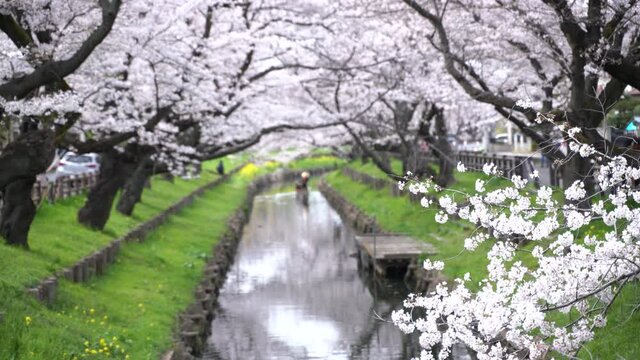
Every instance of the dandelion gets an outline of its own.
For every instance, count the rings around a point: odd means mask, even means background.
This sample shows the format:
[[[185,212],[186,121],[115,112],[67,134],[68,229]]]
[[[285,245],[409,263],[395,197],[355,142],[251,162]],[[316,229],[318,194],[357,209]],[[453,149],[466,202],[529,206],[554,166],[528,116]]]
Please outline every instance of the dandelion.
[[[27,326],[31,326],[30,325],[32,322],[32,318],[30,316],[26,316],[24,320],[25,321],[25,325]]]

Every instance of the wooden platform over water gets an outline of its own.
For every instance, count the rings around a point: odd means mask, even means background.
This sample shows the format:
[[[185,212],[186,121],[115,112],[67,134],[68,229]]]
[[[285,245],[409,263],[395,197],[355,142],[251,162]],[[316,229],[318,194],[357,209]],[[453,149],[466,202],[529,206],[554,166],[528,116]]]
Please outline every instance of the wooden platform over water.
[[[369,234],[365,235],[358,235],[355,239],[363,266],[368,267],[373,267],[377,273],[383,276],[387,276],[390,269],[399,270],[396,272],[405,272],[411,262],[416,260],[421,255],[434,255],[438,253],[431,244],[420,241],[405,235],[393,234]]]

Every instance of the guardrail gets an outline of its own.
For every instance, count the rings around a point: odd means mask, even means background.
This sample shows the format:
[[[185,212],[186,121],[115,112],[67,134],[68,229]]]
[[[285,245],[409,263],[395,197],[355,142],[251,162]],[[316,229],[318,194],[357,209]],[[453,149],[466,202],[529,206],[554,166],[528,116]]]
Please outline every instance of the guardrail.
[[[89,173],[76,174],[60,176],[55,181],[50,182],[45,178],[41,178],[37,180],[33,187],[32,194],[32,200],[37,203],[46,200],[51,202],[73,196],[81,194],[83,191],[91,189],[96,183],[98,178],[98,172],[91,172]]]
[[[537,170],[539,174],[539,180],[540,184],[552,186],[562,186],[561,174],[558,172],[558,168],[554,166],[552,161],[543,157],[508,154],[510,155],[483,154],[467,152],[460,152],[455,155],[456,162],[460,162],[471,170],[482,171],[482,166],[487,163],[492,163],[496,165],[497,169],[501,171],[505,177],[511,178],[512,175],[517,175],[528,179],[533,170]]]

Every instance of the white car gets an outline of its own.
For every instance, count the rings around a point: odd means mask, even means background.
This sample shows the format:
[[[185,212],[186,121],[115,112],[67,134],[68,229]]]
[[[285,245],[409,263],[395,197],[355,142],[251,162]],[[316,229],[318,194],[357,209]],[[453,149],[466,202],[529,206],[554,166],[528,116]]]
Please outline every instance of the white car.
[[[77,174],[98,171],[100,166],[100,156],[94,153],[80,154],[76,154],[70,153],[63,156],[58,165],[57,172],[64,174]]]

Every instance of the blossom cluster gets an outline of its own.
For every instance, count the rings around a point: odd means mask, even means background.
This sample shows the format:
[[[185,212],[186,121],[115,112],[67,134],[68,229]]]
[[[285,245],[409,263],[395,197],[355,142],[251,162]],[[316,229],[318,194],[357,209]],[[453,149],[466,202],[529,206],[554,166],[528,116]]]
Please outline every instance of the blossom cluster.
[[[478,359],[510,359],[523,358],[540,359],[552,353],[572,356],[587,342],[593,339],[595,330],[606,325],[608,311],[624,285],[640,276],[640,190],[635,187],[640,179],[640,169],[631,165],[624,156],[609,156],[575,140],[576,131],[568,131],[576,156],[602,158],[594,180],[600,192],[595,193],[581,180],[565,188],[563,196],[546,185],[536,189],[523,177],[513,176],[506,186],[488,192],[483,180],[478,179],[473,193],[453,192],[465,199],[457,204],[446,190],[437,189],[440,193],[436,222],[446,223],[452,215],[475,226],[473,233],[463,242],[466,251],[478,251],[479,245],[489,242],[487,277],[473,285],[468,274],[449,283],[437,284],[435,291],[421,295],[412,295],[405,301],[404,308],[395,312],[391,319],[405,333],[420,332],[420,343],[424,349],[420,359],[433,359],[432,347],[439,345],[438,358],[446,359],[455,343],[463,343],[478,354]],[[407,179],[402,183],[415,193],[425,193],[434,189],[432,182]],[[428,270],[443,270],[444,263],[427,260],[423,266]],[[499,174],[494,165],[488,164],[483,167],[485,174]],[[426,207],[435,202],[425,200],[422,205]],[[572,318],[555,315],[572,313]],[[596,233],[591,230],[596,226],[601,230]],[[467,170],[463,165],[458,165],[459,170]]]

